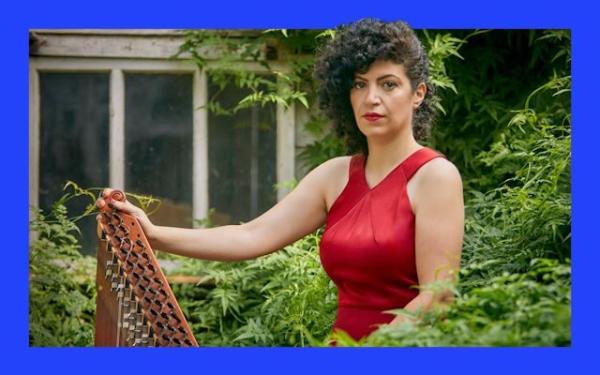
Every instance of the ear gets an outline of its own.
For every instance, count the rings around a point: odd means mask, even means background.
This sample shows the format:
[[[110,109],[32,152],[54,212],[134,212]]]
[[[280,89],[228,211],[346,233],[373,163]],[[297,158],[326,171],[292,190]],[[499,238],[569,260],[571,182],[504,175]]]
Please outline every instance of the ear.
[[[416,109],[420,106],[426,95],[427,91],[427,87],[425,83],[421,82],[422,83],[419,83],[415,90],[413,94],[413,108]]]

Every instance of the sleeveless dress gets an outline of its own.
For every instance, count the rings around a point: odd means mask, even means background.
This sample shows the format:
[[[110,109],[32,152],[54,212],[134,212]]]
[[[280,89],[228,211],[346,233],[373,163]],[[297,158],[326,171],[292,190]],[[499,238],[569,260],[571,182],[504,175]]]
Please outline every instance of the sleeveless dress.
[[[372,188],[368,186],[365,176],[365,158],[362,154],[353,155],[350,162],[348,183],[328,212],[324,231],[320,245],[320,256],[323,267],[338,289],[338,310],[333,330],[342,330],[357,340],[370,334],[381,324],[388,324],[396,316],[384,311],[403,307],[418,295],[418,281],[415,257],[415,217],[408,198],[406,187],[409,180],[420,167],[429,161],[442,155],[427,147],[417,150],[396,167],[380,182]]]

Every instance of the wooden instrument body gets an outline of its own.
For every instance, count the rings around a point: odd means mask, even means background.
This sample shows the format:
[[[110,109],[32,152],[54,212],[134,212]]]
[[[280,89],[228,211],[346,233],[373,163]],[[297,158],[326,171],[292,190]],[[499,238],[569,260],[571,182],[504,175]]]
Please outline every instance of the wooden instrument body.
[[[198,346],[190,328],[161,269],[146,237],[137,219],[131,215],[109,209],[110,200],[125,201],[125,195],[119,191],[114,191],[105,199],[107,203],[101,211],[102,216],[98,226],[99,246],[97,256],[97,304],[95,330],[95,346]]]

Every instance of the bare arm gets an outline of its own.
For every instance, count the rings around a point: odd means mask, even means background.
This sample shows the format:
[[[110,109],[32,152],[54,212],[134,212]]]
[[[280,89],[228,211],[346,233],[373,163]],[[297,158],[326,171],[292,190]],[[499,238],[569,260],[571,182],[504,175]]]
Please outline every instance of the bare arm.
[[[413,187],[413,207],[415,214],[415,250],[417,271],[420,287],[436,281],[446,281],[454,283],[459,269],[464,230],[464,209],[462,183],[458,170],[451,163],[444,159],[435,159],[418,170]],[[405,306],[405,310],[416,313],[425,311],[435,304],[444,304],[450,302],[453,296],[452,292],[447,289],[437,292],[423,290]],[[407,319],[400,315],[393,320],[392,324],[399,323]]]
[[[210,260],[230,261],[250,259],[265,255],[284,247],[312,232],[324,224],[326,216],[325,189],[332,176],[332,169],[336,163],[329,160],[312,171],[288,195],[269,210],[254,220],[241,225],[230,225],[206,229],[193,229],[158,226],[151,223],[142,210],[127,202],[120,204],[115,201],[115,207],[136,216],[144,229],[153,248],[184,256]],[[106,203],[99,198],[98,207]]]

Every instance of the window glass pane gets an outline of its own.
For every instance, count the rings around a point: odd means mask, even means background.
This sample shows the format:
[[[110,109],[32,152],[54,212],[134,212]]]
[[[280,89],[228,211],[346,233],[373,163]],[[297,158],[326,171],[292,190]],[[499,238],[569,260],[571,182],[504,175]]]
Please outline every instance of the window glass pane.
[[[125,113],[125,148],[126,158],[125,177],[126,191],[141,194],[154,196],[162,201],[160,208],[150,217],[155,224],[185,227],[192,227],[192,168],[193,152],[192,148],[193,114],[193,76],[189,74],[126,74],[125,79],[126,90]]]
[[[62,188],[67,180],[73,180],[83,188],[108,186],[108,140],[109,118],[108,114],[109,82],[109,74],[81,73],[40,73],[40,161],[39,204],[42,209],[49,210],[54,202],[63,195]],[[82,234],[82,252],[89,254],[95,253],[97,244],[95,214],[81,220],[78,224]],[[73,199],[67,205],[70,216],[80,215],[90,201],[82,199]]]
[[[276,108],[273,103],[263,107],[257,106],[242,110],[231,116],[219,115],[209,112],[208,122],[209,174],[209,207],[215,208],[214,223],[219,225],[240,223],[249,221],[263,213],[276,203],[276,192],[273,187],[276,182]],[[232,108],[250,92],[228,85],[216,98],[220,105],[225,108]],[[219,91],[219,87],[209,80],[208,93],[211,98]]]

